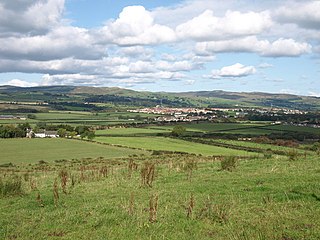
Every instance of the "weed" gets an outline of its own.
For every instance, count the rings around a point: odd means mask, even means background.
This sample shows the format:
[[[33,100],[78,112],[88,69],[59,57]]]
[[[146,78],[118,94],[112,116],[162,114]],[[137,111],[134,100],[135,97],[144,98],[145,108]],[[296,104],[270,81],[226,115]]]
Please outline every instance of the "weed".
[[[31,178],[30,181],[29,180],[31,190],[34,190],[32,191],[37,190],[37,183],[35,179],[33,178]]]
[[[197,169],[197,164],[196,160],[192,159],[191,159],[189,160],[188,160],[185,162],[184,169],[188,174],[188,180],[191,181],[192,177],[193,171]]]
[[[56,207],[58,204],[59,197],[58,186],[57,180],[55,180],[53,185],[53,189],[54,203]]]
[[[143,168],[142,167],[140,174],[141,172],[141,180],[142,186],[147,186],[152,187],[152,184],[154,180],[155,174],[155,166],[154,162],[153,164],[149,162],[145,162]]]
[[[235,156],[230,156],[223,158],[221,161],[221,170],[233,171],[236,167],[236,164],[237,160]]]
[[[68,175],[69,175],[67,171],[68,170],[62,169],[64,170],[61,170],[59,174],[61,182],[62,191],[66,194],[67,194],[67,187]]]
[[[38,203],[40,207],[44,207],[44,204],[39,191],[38,190],[36,200]]]
[[[135,164],[132,158],[130,158],[128,164],[128,178],[130,179],[134,170],[137,170],[138,166],[136,163]]]
[[[152,223],[156,222],[157,220],[158,203],[158,196],[157,194],[153,194],[150,198],[149,203],[149,222]]]
[[[195,201],[193,193],[192,195],[191,193],[190,198],[187,209],[187,217],[190,218],[191,218],[193,213],[193,209],[195,205]]]
[[[1,196],[18,195],[22,194],[23,193],[21,177],[17,176],[13,176],[3,180],[0,177],[0,190]]]
[[[290,149],[287,153],[287,156],[289,160],[293,161],[298,159],[299,154],[297,150],[293,149],[291,151]]]
[[[108,167],[106,166],[102,166],[99,171],[101,176],[105,177],[104,178],[108,177]]]

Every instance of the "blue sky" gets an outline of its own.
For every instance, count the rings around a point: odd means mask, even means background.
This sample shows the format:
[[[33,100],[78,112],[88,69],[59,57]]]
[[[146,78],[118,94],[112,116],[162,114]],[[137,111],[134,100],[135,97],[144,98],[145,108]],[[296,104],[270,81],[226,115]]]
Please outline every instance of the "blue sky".
[[[188,0],[184,1],[154,0],[137,1],[85,0],[2,0],[0,4],[0,83],[21,86],[62,85],[114,86],[138,90],[161,91],[186,91],[219,90],[253,92],[253,91],[320,96],[320,1],[307,0],[265,1],[237,0]]]

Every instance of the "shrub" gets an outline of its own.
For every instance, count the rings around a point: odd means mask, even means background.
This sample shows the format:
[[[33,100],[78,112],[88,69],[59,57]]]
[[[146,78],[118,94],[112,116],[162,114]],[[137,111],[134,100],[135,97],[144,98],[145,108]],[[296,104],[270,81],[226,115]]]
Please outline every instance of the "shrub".
[[[237,161],[235,156],[230,156],[223,158],[221,161],[221,170],[233,171],[236,167],[236,161]]]
[[[174,127],[171,133],[172,136],[179,137],[183,135],[186,131],[186,128],[180,125],[178,125]]]

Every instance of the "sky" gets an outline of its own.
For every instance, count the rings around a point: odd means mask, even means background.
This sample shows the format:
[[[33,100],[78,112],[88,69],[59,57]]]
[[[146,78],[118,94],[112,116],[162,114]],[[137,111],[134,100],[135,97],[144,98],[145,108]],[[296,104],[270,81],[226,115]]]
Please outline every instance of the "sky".
[[[128,0],[115,1],[107,0],[0,0],[0,85],[12,85],[24,87],[35,86],[62,85],[120,87],[143,91],[165,91],[169,92],[222,90],[238,92],[256,92],[287,93],[320,97],[320,0],[270,0],[266,1],[250,0],[143,0],[138,1]]]

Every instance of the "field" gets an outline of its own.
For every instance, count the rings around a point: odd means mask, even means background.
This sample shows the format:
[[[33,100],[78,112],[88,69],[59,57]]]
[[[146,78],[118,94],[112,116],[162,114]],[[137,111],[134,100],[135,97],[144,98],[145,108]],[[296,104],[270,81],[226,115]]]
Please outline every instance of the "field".
[[[27,123],[34,124],[38,122],[44,122],[48,124],[69,124],[73,126],[80,125],[102,126],[116,124],[123,124],[127,123],[140,122],[144,119],[150,117],[155,117],[158,115],[151,115],[141,113],[119,112],[108,112],[96,113],[77,111],[50,111],[45,113],[34,113],[32,119],[28,118],[27,120],[12,119],[8,120],[0,120],[0,124],[12,124]],[[28,114],[19,113],[14,115],[21,116],[27,116]]]
[[[171,151],[184,152],[196,154],[201,154],[207,156],[213,155],[217,156],[222,155],[224,156],[229,155],[236,155],[247,156],[252,154],[245,151],[242,151],[224,148],[212,146],[204,144],[196,143],[191,142],[178,139],[167,138],[161,137],[98,137],[94,140],[100,142],[125,146],[136,148],[140,148],[148,150],[156,150]]]
[[[42,160],[42,161],[51,162],[55,160],[67,160],[87,158],[94,158],[103,157],[107,158],[122,157],[128,156],[132,154],[146,154],[146,152],[137,150],[116,147],[96,144],[82,141],[67,139],[11,139],[1,140],[0,138],[0,151],[1,153],[0,164],[9,163],[25,163],[23,164],[36,163]]]
[[[34,113],[34,119],[26,120],[34,125],[38,122],[53,124],[87,125],[94,126],[96,137],[92,140],[59,138],[55,139],[0,139],[0,239],[8,240],[17,239],[200,239],[263,240],[267,239],[292,240],[303,239],[307,240],[320,239],[320,185],[319,181],[320,167],[320,144],[287,140],[279,140],[294,147],[275,146],[277,139],[267,139],[265,135],[277,133],[283,134],[320,133],[320,129],[283,125],[272,125],[266,122],[208,123],[178,123],[186,127],[186,132],[173,137],[174,124],[144,124],[151,115],[120,112],[75,112],[52,111],[47,113]],[[258,136],[263,135],[271,144],[256,143],[252,141],[226,140],[242,138],[247,135]],[[126,126],[103,126],[117,124],[134,123]],[[19,120],[4,120],[0,123],[13,123]]]
[[[241,134],[246,134],[259,135],[275,133],[294,132],[298,132],[313,133],[320,134],[320,128],[314,128],[301,126],[285,125],[273,125],[266,123],[253,122],[255,123],[198,123],[182,124],[186,129],[186,130],[191,132],[214,133],[218,133]],[[153,126],[148,128],[154,129],[173,130],[174,125],[166,125],[162,126]]]
[[[110,129],[102,130],[97,130],[96,133],[97,136],[102,135],[108,136],[111,135],[116,135],[120,136],[127,135],[155,135],[159,133],[170,133],[170,130],[168,129],[162,129],[144,128],[114,128]]]
[[[233,171],[222,171],[220,161],[213,158],[184,155],[163,155],[157,156],[124,158],[119,160],[103,159],[75,161],[61,165],[52,163],[44,166],[37,164],[0,169],[1,182],[6,182],[10,179],[20,179],[22,192],[0,197],[0,239],[170,239],[233,239],[237,240],[250,239],[320,239],[320,206],[319,159],[315,157],[290,161],[286,158],[258,159],[238,160]],[[153,165],[155,172],[150,185],[144,184],[143,168],[152,169]]]

